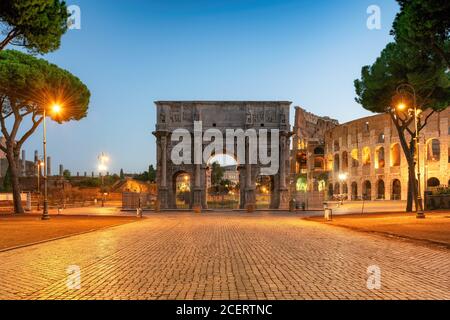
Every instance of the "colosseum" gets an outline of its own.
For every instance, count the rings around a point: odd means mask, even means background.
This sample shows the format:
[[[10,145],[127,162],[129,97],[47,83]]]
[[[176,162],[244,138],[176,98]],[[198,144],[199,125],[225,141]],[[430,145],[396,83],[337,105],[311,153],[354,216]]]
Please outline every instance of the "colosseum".
[[[334,120],[312,115],[300,108],[296,108],[295,133],[291,172],[295,185],[296,199],[311,208],[319,206],[321,194],[324,199],[345,199],[353,201],[362,200],[406,200],[407,194],[407,162],[401,147],[397,131],[389,116],[385,114],[377,115],[356,120],[343,124],[339,124]],[[449,184],[450,174],[448,170],[450,162],[449,149],[449,136],[450,132],[449,119],[450,111],[447,109],[431,116],[425,129],[421,132],[420,139],[421,147],[420,152],[421,182],[422,190],[429,190],[433,188]],[[314,130],[300,130],[301,127],[306,128],[310,127]]]

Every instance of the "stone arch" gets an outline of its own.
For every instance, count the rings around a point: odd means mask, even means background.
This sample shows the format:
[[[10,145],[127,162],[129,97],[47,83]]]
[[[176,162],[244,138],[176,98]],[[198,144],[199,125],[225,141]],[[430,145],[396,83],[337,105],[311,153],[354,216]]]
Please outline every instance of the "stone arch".
[[[368,180],[366,180],[363,184],[363,199],[368,201],[372,200],[372,185],[370,181]]]
[[[359,154],[358,149],[353,149],[351,152],[352,164],[352,168],[357,168],[359,165]]]
[[[396,167],[401,165],[401,152],[400,145],[399,143],[396,143],[392,144],[390,152],[391,165],[392,167]]]
[[[322,156],[315,156],[314,159],[314,169],[319,169],[323,170],[325,168],[325,164],[324,157]]]
[[[378,147],[376,148],[375,159],[375,168],[377,169],[381,169],[385,168],[385,151],[384,147]]]
[[[199,162],[194,156],[196,150],[193,141],[184,141],[195,137],[194,130],[200,131],[203,146],[201,152],[208,146],[210,141],[206,141],[204,135],[208,131],[213,130],[224,138],[224,149],[231,145],[237,146],[245,150],[245,162],[239,159],[239,171],[241,190],[241,203],[240,208],[253,211],[256,206],[255,190],[257,177],[261,169],[269,166],[260,162],[258,156],[256,163],[249,163],[248,158],[255,156],[249,146],[249,141],[258,144],[263,129],[267,134],[267,156],[271,157],[273,136],[271,130],[277,130],[279,137],[276,143],[280,155],[273,167],[279,168],[273,179],[275,188],[271,209],[288,209],[290,199],[289,180],[290,168],[289,164],[290,134],[289,118],[291,103],[280,101],[159,101],[155,103],[157,110],[157,122],[154,134],[157,140],[157,161],[158,209],[176,209],[172,173],[182,170],[190,173],[192,185],[192,207],[196,209],[207,209],[206,178],[207,165],[203,161]],[[191,152],[182,153],[187,157],[181,162],[171,159],[172,151],[181,144],[181,139],[184,144],[182,149],[192,147]],[[243,132],[247,134],[243,139],[235,136],[229,145],[226,141],[229,129],[236,133]],[[177,142],[173,137],[180,137]],[[201,123],[200,130],[197,123]]]
[[[377,181],[377,200],[385,200],[385,185],[384,180],[381,179]]]
[[[314,150],[314,155],[324,155],[325,153],[324,148],[322,147],[316,147]]]
[[[340,150],[340,145],[338,140],[335,140],[334,143],[334,152],[339,152]]]
[[[353,201],[358,200],[358,186],[357,182],[353,182],[351,186],[351,200]]]
[[[391,200],[401,200],[401,199],[402,192],[401,183],[399,179],[394,179],[392,183],[392,193]]]
[[[340,161],[339,154],[335,154],[333,164],[334,164],[333,167],[335,173],[338,173],[340,170]]]
[[[206,179],[206,184],[207,204],[209,209],[238,209],[239,207],[241,193],[239,168],[236,156],[225,153],[217,154],[215,152],[207,162]],[[214,163],[216,163],[220,166],[217,169],[222,171],[222,181],[213,181],[214,172],[213,174]]]
[[[328,198],[331,199],[333,198],[334,192],[334,188],[333,184],[330,183],[328,186]]]
[[[343,171],[348,171],[349,165],[348,152],[346,151],[345,150],[342,154],[342,164],[341,166]]]
[[[369,147],[364,147],[362,151],[362,162],[363,166],[370,166],[371,164],[371,151]]]
[[[335,183],[334,188],[334,195],[339,195],[341,194],[341,190],[340,185],[339,183]]]
[[[441,155],[441,144],[439,139],[434,138],[427,141],[427,161],[432,162],[436,162],[440,161]]]
[[[433,178],[429,178],[427,182],[427,187],[431,188],[435,187],[439,187],[441,184],[439,179],[435,177],[431,177]]]
[[[343,199],[346,200],[348,199],[348,187],[347,183],[344,182],[342,185],[342,191]]]
[[[181,170],[174,173],[172,177],[172,187],[173,193],[175,197],[174,200],[176,209],[190,209],[192,206],[192,178],[191,174],[186,171]]]
[[[264,176],[258,175],[256,182],[256,205],[258,209],[269,209],[273,207],[273,197],[275,189],[274,178],[273,176]]]

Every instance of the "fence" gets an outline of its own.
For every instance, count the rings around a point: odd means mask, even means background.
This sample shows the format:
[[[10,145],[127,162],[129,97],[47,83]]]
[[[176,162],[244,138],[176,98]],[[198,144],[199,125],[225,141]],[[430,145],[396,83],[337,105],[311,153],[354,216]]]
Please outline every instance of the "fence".
[[[123,193],[122,194],[122,209],[125,210],[135,210],[139,208],[146,209],[155,209],[156,196],[155,198],[155,196],[148,193],[141,193],[125,192]]]

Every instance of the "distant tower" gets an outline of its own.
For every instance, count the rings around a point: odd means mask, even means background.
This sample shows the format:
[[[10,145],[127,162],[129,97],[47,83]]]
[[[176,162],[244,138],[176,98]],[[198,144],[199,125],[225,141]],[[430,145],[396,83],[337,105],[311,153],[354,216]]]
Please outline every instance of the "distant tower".
[[[35,164],[37,164],[39,160],[39,154],[37,150],[35,151],[34,160]]]
[[[59,176],[62,177],[64,172],[64,168],[62,164],[59,166]]]

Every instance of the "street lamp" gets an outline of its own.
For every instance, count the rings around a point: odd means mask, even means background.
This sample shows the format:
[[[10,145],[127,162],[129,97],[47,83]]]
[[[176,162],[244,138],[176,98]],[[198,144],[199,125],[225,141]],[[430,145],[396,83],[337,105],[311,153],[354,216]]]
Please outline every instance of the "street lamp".
[[[402,97],[402,101],[397,105],[397,111],[404,111],[408,109],[407,105],[403,101],[403,97],[407,94],[413,97],[413,102],[412,100],[413,105],[411,110],[414,114],[415,134],[414,140],[417,154],[415,161],[416,166],[417,164],[417,177],[418,181],[417,186],[418,190],[417,199],[418,206],[416,206],[416,217],[419,219],[425,219],[425,214],[423,208],[422,196],[421,187],[421,179],[420,156],[420,140],[418,126],[420,115],[423,110],[417,109],[417,97],[415,89],[412,85],[408,84],[402,84],[397,88],[397,92],[400,97]],[[414,184],[416,183],[414,180]]]
[[[47,129],[46,122],[47,112],[47,108],[44,108],[43,113],[43,152],[44,154],[43,165],[44,175],[43,173],[44,183],[44,205],[42,217],[42,220],[49,220],[50,218],[48,210],[48,186],[47,163]],[[50,108],[50,112],[56,115],[61,113],[62,109],[61,105],[55,102]]]
[[[104,173],[105,175],[108,169],[107,164],[109,162],[109,158],[106,154],[102,152],[98,157],[99,163],[98,169],[99,169],[101,176],[101,181],[102,189],[101,187],[102,199],[102,207],[104,207],[105,203],[105,199],[104,180]]]

